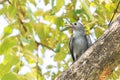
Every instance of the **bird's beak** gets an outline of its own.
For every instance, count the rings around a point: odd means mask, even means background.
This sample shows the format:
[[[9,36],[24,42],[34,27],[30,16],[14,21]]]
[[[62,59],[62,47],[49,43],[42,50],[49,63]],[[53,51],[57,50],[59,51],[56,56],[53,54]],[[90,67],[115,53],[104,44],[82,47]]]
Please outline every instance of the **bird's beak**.
[[[70,24],[65,25],[69,28],[73,28],[75,27],[71,24]]]

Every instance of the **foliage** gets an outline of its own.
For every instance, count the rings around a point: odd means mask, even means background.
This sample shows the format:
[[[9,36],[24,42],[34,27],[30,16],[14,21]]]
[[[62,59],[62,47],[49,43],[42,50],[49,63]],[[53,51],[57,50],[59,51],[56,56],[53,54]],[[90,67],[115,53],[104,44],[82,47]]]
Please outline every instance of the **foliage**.
[[[107,28],[108,23],[110,20],[118,2],[118,0],[6,0],[1,2],[0,6],[2,6],[0,9],[0,15],[6,20],[8,24],[5,27],[3,32],[0,36],[0,55],[3,56],[3,62],[1,59],[0,68],[0,79],[3,80],[33,80],[37,79],[38,80],[51,79],[51,80],[55,79],[56,76],[69,67],[72,61],[70,57],[69,56],[68,44],[70,31],[64,26],[67,24],[80,20],[83,24],[85,28],[87,34],[90,35],[91,33],[90,29],[93,29],[96,37],[99,38]],[[29,72],[20,74],[22,67],[27,65],[28,66],[29,66],[30,70]],[[46,59],[45,57],[47,53],[47,59],[49,55],[49,59],[53,61],[50,65],[48,60],[48,64],[44,64]],[[14,32],[17,31],[16,33]],[[46,71],[43,70],[45,69]],[[117,78],[119,77],[114,77]],[[111,80],[113,79],[112,77]]]

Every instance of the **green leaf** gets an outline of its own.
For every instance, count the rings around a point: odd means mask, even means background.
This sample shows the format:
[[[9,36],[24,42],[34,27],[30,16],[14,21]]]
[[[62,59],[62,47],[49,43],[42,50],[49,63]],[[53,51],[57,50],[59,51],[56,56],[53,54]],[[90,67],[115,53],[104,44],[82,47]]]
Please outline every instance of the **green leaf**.
[[[64,52],[60,52],[56,53],[56,55],[54,57],[54,61],[58,61],[56,62],[62,61],[65,57],[66,54],[61,54]]]
[[[63,20],[63,18],[57,18],[55,21],[57,28],[58,30],[60,27],[61,26],[65,26],[65,24]]]
[[[12,33],[12,29],[9,25],[8,27],[5,27],[4,30],[4,34],[7,35],[11,34]]]
[[[56,0],[56,6],[54,8],[55,13],[56,12],[60,10],[63,5],[64,7],[64,0]]]
[[[28,38],[30,37],[26,38],[24,36],[20,36],[22,37],[19,37],[23,45],[22,48],[23,46],[23,52],[26,53],[31,53],[36,49],[37,45],[34,40],[33,37]]]
[[[46,20],[52,23],[56,23],[56,21],[57,17],[55,16],[53,16],[46,14],[47,15],[43,18]]]
[[[31,41],[26,38],[22,37],[21,40],[23,43],[24,44],[29,44],[30,42]]]
[[[46,6],[48,4],[50,0],[44,0]]]
[[[18,56],[17,56],[14,54],[7,52],[9,53],[4,54],[5,56],[4,57],[4,61],[1,65],[0,63],[0,77],[7,73],[11,70],[11,67],[19,62],[19,60]]]
[[[61,44],[59,42],[57,43],[56,52],[60,52]]]
[[[70,22],[74,22],[77,21],[75,17],[78,17],[74,14],[74,10],[70,10],[72,11],[68,11],[67,14],[68,17],[71,16],[69,19],[70,19]]]
[[[61,30],[62,32],[68,30],[68,27],[66,27]]]
[[[16,64],[17,62],[18,64],[19,58],[19,57],[15,55],[16,53],[13,54],[8,52],[8,53],[5,54],[5,58],[4,63],[6,63],[6,67],[9,63],[9,67],[11,64],[11,66]]]
[[[15,73],[11,72],[6,74],[2,77],[2,79],[0,80],[18,80],[17,75]]]
[[[35,23],[32,22],[27,23],[23,24],[26,26],[29,33],[30,34],[34,33],[33,32],[33,26],[31,26]]]
[[[7,66],[3,64],[0,64],[0,78],[5,74],[9,72],[11,67],[12,66],[8,66],[7,64]]]
[[[18,73],[21,68],[21,66],[25,65],[20,61],[15,65],[15,66],[13,70],[13,72]]]
[[[49,35],[50,26],[48,26],[42,23],[38,23],[37,25],[36,23],[36,32],[38,35],[40,39],[40,41],[44,43],[45,42],[46,44],[46,40],[45,39],[50,36]],[[51,28],[51,30],[52,30],[52,29]]]
[[[28,63],[35,63],[37,59],[38,58],[34,55],[33,54],[33,53],[28,50],[25,49],[23,53],[25,58],[26,59]]]
[[[53,68],[53,65],[49,65],[48,64],[47,69],[49,69]]]
[[[74,11],[74,15],[75,13],[76,15],[84,12],[84,10],[82,9],[78,9]]]
[[[15,7],[14,7],[11,5],[9,5],[7,11],[8,17],[10,17],[14,18],[16,16],[16,12],[17,12]]]
[[[39,9],[41,10],[38,10],[35,12],[34,13],[35,16],[40,16],[44,15],[44,14],[43,10]]]
[[[7,12],[6,8],[7,10],[7,5],[4,5],[4,7],[0,9],[0,15],[5,14]]]
[[[17,46],[17,39],[15,37],[12,37],[4,39],[2,43],[0,45],[0,54],[8,51],[11,49],[15,46]]]
[[[45,76],[50,76],[50,71],[46,71],[48,72],[44,73]]]
[[[100,27],[96,27],[95,30],[95,34],[98,39],[103,33],[105,31]]]
[[[79,0],[81,4],[83,9],[84,9],[86,13],[90,18],[92,20],[94,20],[93,14],[92,16],[90,9],[89,8],[88,2],[87,4],[86,1],[83,0]]]
[[[33,4],[34,4],[35,7],[36,5],[36,4],[35,0],[28,0]]]

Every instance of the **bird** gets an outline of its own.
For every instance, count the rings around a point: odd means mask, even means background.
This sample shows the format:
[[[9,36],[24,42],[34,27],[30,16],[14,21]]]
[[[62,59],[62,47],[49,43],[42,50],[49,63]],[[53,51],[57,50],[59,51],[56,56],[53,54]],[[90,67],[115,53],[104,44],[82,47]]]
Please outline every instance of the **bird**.
[[[87,35],[85,33],[83,25],[79,22],[76,22],[72,23],[70,26],[69,24],[69,28],[72,28],[73,34],[70,39],[69,42],[69,49],[74,63],[77,59],[78,61],[78,59],[88,48],[92,43],[89,36],[88,38]]]

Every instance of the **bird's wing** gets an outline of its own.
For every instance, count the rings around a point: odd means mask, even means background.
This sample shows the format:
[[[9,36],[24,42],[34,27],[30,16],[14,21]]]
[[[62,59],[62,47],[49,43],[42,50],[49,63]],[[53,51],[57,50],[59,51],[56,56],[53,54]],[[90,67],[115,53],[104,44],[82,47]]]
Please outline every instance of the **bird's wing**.
[[[89,48],[92,44],[92,42],[89,35],[86,35],[87,40],[88,44],[88,46]]]
[[[74,63],[75,59],[73,51],[73,47],[74,37],[71,37],[69,43],[69,49]]]

